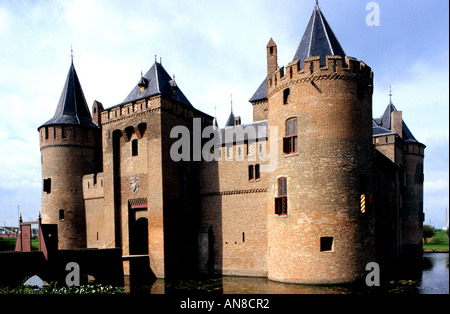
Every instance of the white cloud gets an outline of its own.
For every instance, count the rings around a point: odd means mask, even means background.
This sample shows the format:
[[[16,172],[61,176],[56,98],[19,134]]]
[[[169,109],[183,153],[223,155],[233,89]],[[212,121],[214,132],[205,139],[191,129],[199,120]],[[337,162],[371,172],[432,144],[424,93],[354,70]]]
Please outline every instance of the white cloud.
[[[3,36],[9,32],[10,28],[10,20],[9,15],[6,9],[7,8],[4,8],[0,7],[0,39],[4,37]]]
[[[425,188],[427,194],[445,193],[446,191],[448,194],[449,186],[449,182],[442,179],[435,181],[425,181],[424,184],[424,190]]]

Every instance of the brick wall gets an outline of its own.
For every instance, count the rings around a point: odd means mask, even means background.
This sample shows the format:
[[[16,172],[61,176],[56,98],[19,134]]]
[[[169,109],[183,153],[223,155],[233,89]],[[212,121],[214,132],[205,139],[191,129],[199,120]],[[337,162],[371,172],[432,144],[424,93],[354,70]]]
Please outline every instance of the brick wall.
[[[82,179],[83,175],[93,172],[95,168],[95,152],[97,143],[96,138],[99,130],[70,125],[62,126],[47,126],[39,128],[41,150],[43,186],[42,201],[42,221],[46,224],[58,224],[58,249],[86,248],[86,223],[85,210],[82,192]]]
[[[286,69],[281,68],[268,80],[269,114],[269,126],[277,126],[280,134],[278,145],[278,168],[269,178],[268,222],[269,240],[268,277],[274,280],[302,283],[328,283],[354,281],[362,276],[367,261],[373,258],[372,246],[373,236],[370,232],[373,217],[360,213],[361,177],[366,177],[366,190],[372,191],[372,135],[371,70],[362,63],[350,58],[345,59],[348,67],[343,66],[341,57],[327,57],[327,66],[321,68],[318,56],[305,60],[305,69],[298,71],[298,61],[289,64]],[[283,152],[282,138],[286,132],[286,121],[291,118],[298,118],[298,152],[288,155]],[[277,180],[281,177],[287,177],[287,201],[288,215],[276,216],[274,200],[278,193]],[[322,251],[320,238],[332,238],[331,248]],[[287,101],[285,91],[289,87],[289,97]]]

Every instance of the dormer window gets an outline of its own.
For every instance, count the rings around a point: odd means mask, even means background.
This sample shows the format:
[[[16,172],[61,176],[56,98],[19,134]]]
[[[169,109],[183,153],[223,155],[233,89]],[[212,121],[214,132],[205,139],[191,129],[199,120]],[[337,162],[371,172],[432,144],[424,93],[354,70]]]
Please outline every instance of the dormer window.
[[[172,80],[169,83],[171,87],[171,88],[172,93],[175,97],[177,94],[178,87],[175,80],[175,75]]]
[[[141,74],[141,78],[138,84],[140,92],[142,92],[147,88],[148,84],[148,80],[144,77],[142,75],[142,71]]]

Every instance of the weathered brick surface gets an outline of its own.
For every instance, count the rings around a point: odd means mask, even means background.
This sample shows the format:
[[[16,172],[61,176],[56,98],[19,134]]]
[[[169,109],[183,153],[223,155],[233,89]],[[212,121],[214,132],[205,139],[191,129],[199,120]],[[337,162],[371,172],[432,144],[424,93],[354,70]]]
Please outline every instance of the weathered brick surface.
[[[305,69],[309,69],[312,62],[315,70],[312,74],[307,70],[298,71],[297,62],[289,64],[286,70],[282,68],[269,78],[268,94],[269,98],[269,126],[277,126],[281,135],[278,144],[279,167],[269,178],[269,196],[273,200],[277,195],[277,178],[287,177],[288,213],[285,217],[275,215],[274,201],[269,202],[268,211],[269,249],[268,275],[270,279],[289,282],[306,283],[328,283],[353,281],[361,277],[364,271],[365,262],[372,257],[373,237],[367,230],[371,229],[371,217],[360,212],[360,176],[371,178],[372,165],[371,126],[372,105],[371,100],[371,71],[362,63],[350,59],[346,60],[349,68],[343,67],[340,59],[329,58],[327,67],[320,68],[319,58],[311,58],[305,62]],[[298,119],[298,153],[286,156],[283,152],[282,137],[285,133],[286,121],[294,117]],[[320,252],[320,237],[333,237],[333,251]],[[288,103],[284,105],[283,92],[286,88],[290,88],[290,98]],[[367,189],[371,190],[371,183],[369,179]],[[336,60],[336,70],[331,66]]]
[[[42,164],[42,176],[43,180],[51,179],[50,192],[42,191],[42,222],[46,224],[58,224],[58,249],[73,249],[86,247],[86,224],[85,209],[83,197],[82,176],[95,171],[95,151],[99,132],[95,129],[69,125],[71,126],[47,126],[39,128]],[[64,210],[64,217],[60,220],[60,210]]]

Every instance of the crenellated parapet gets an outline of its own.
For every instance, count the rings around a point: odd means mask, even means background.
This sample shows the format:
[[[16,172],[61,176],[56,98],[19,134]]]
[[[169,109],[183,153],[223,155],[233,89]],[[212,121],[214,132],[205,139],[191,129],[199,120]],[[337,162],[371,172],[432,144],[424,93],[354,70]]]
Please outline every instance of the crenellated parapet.
[[[370,67],[363,62],[351,57],[346,56],[345,63],[341,56],[329,56],[326,56],[326,66],[320,66],[320,56],[309,57],[304,60],[305,67],[300,69],[301,65],[300,60],[296,60],[290,63],[285,67],[281,67],[270,76],[268,77],[267,84],[268,97],[277,92],[292,85],[317,81],[322,80],[336,80],[364,82],[368,87],[373,88],[373,73]]]
[[[161,108],[161,103],[158,96],[154,96],[147,99],[144,99],[129,103],[121,104],[102,111],[101,114],[101,124],[107,124],[147,113],[148,112],[159,111]]]
[[[39,130],[40,140],[40,145],[41,149],[49,147],[68,146],[95,147],[98,134],[99,130],[91,128],[82,127],[77,125],[50,125],[46,126],[42,126]]]
[[[185,119],[190,119],[197,117],[204,119],[206,115],[192,107],[188,107],[183,103],[171,100],[164,96],[157,95],[146,99],[143,99],[128,103],[121,104],[104,110],[101,113],[101,121],[102,125],[119,122],[120,121],[152,112],[160,112],[161,110],[165,110]]]
[[[103,173],[97,173],[95,174],[90,174],[83,176],[83,196],[84,200],[103,198],[104,196],[104,190]]]

